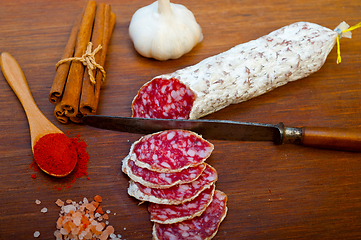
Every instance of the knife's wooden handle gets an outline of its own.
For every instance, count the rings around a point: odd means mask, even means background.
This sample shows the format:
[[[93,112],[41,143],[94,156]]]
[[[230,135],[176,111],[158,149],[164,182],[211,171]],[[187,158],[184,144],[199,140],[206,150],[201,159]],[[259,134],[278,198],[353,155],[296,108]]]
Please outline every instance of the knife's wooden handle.
[[[303,127],[302,130],[301,145],[312,147],[331,149],[349,151],[354,151],[361,152],[361,129],[332,128],[310,127]]]

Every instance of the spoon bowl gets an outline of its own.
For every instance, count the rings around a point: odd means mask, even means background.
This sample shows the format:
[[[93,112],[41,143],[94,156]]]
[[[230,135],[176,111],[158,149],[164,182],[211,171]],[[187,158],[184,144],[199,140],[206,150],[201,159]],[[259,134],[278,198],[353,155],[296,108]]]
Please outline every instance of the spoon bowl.
[[[24,109],[28,120],[30,131],[32,151],[34,155],[34,148],[39,139],[47,134],[56,133],[65,134],[47,119],[37,106],[33,98],[29,88],[24,74],[22,70],[16,60],[7,52],[3,52],[0,56],[0,65],[4,76],[10,86],[18,98]],[[69,172],[61,174],[54,174],[43,168],[38,164],[39,168],[49,175],[57,177],[63,177],[69,174],[73,169]],[[75,168],[77,159],[74,159],[75,163],[73,164]]]

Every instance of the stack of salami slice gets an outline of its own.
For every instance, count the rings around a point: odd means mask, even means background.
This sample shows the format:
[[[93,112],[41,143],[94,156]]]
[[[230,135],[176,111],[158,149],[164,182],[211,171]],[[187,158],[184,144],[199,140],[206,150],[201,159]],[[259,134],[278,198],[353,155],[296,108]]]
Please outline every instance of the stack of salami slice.
[[[129,154],[124,158],[122,169],[130,178],[128,194],[141,201],[150,201],[148,208],[153,224],[153,239],[210,239],[214,237],[227,212],[227,196],[222,192],[214,188],[218,177],[216,170],[204,161],[212,154],[214,146],[196,133],[184,130],[167,130],[142,137],[132,145]]]

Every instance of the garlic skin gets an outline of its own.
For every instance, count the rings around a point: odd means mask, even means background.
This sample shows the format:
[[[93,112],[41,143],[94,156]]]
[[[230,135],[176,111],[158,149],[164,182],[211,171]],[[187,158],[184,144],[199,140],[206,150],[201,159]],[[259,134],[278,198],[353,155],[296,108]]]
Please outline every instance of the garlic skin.
[[[134,44],[136,51],[141,55],[148,58],[153,58],[162,61],[170,59],[176,59],[189,52],[197,44],[202,41],[203,37],[202,30],[200,26],[197,22],[192,12],[182,5],[170,3],[169,0],[159,0],[149,5],[139,9],[135,12],[130,22],[129,31],[130,37]]]

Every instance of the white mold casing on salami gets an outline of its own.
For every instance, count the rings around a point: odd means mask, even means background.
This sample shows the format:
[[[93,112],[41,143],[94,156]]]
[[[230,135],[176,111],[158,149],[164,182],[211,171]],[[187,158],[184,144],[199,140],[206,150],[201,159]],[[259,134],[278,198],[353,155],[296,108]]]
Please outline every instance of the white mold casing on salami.
[[[329,53],[335,44],[338,34],[334,31],[313,23],[303,22],[299,22],[283,27],[257,39],[236,46],[227,51],[204,60],[195,65],[179,70],[173,73],[158,76],[145,84],[134,99],[132,108],[133,116],[137,116],[137,112],[142,111],[143,117],[152,117],[145,112],[149,107],[140,106],[147,101],[139,101],[135,104],[137,98],[143,98],[139,94],[142,89],[148,86],[154,79],[176,79],[194,93],[194,101],[187,118],[196,119],[221,109],[231,104],[239,103],[260,95],[285,84],[305,77],[319,70],[323,65]],[[149,91],[157,91],[155,88]],[[161,108],[162,106],[152,105]]]
[[[211,154],[214,149],[214,145],[197,134],[193,132],[185,130],[167,130],[143,136],[137,141],[132,144],[130,151],[127,157],[134,161],[136,165],[142,168],[146,168],[152,171],[169,173],[172,172],[179,172],[189,167],[194,167],[204,162]]]

